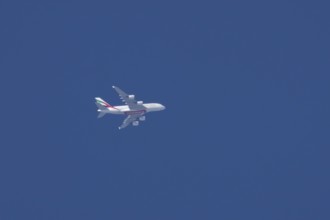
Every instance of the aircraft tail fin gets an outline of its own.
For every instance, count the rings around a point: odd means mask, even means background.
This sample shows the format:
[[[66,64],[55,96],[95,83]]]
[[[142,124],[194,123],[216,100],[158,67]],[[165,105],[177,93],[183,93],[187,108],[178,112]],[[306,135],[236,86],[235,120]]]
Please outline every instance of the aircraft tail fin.
[[[105,110],[108,108],[98,102],[95,102],[95,103],[99,110]]]
[[[112,107],[112,106],[101,98],[99,97],[97,97],[95,98],[96,102],[97,103],[101,105],[106,108],[111,107]]]
[[[113,107],[110,105],[102,99],[98,97],[95,98],[96,102],[95,103],[98,108],[98,112],[99,112],[98,118],[100,118],[104,116],[107,112],[108,111],[108,107]]]

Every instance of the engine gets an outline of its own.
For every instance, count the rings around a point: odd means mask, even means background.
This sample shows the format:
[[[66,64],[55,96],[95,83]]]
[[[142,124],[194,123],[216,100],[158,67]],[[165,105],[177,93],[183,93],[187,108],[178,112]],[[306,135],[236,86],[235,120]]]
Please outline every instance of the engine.
[[[128,97],[130,100],[134,100],[135,96],[136,95],[128,95]]]
[[[139,125],[139,121],[133,121],[132,125],[134,126],[138,126]]]
[[[139,105],[143,105],[143,101],[137,101],[138,106]]]
[[[146,117],[144,116],[142,116],[140,117],[139,118],[140,121],[145,121],[146,119]]]

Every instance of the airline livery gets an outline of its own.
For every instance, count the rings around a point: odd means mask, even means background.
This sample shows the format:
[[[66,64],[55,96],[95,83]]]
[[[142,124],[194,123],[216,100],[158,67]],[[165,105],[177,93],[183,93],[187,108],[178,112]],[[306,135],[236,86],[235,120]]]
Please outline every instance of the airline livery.
[[[94,103],[97,105],[99,114],[98,117],[99,118],[103,117],[106,114],[112,114],[125,115],[127,116],[119,128],[120,129],[124,128],[131,124],[134,126],[138,126],[140,121],[145,121],[145,114],[149,112],[160,111],[164,110],[166,108],[162,104],[156,103],[148,103],[144,104],[143,101],[135,101],[135,95],[127,95],[124,91],[114,85],[113,87],[118,94],[122,100],[126,105],[112,106],[102,99],[103,98],[97,97],[95,98],[96,102]]]

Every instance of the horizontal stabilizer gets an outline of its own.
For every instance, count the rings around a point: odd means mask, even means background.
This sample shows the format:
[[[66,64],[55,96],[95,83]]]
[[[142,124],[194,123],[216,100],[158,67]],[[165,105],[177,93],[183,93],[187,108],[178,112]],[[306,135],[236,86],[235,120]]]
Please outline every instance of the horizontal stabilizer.
[[[97,118],[102,118],[106,113],[107,112],[100,112]]]

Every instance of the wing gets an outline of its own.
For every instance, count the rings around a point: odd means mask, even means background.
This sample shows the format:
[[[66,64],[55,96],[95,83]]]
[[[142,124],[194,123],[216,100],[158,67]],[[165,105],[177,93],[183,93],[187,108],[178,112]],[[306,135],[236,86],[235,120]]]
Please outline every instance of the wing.
[[[138,115],[128,115],[125,119],[122,124],[119,128],[120,129],[122,129],[126,127],[134,121],[140,116]]]
[[[113,86],[113,87],[120,97],[124,103],[128,105],[130,109],[137,109],[141,108],[137,103],[135,99],[134,95],[127,95],[124,91],[119,88],[115,86]]]

